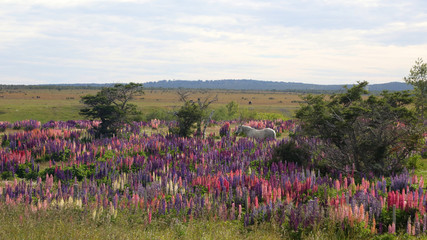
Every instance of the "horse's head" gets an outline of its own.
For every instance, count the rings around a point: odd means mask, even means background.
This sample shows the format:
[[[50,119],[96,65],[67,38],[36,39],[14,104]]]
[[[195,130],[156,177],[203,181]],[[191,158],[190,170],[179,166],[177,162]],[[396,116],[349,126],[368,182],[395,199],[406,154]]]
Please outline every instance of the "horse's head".
[[[243,131],[242,125],[239,125],[236,131],[235,130],[235,135],[238,135],[242,133]]]

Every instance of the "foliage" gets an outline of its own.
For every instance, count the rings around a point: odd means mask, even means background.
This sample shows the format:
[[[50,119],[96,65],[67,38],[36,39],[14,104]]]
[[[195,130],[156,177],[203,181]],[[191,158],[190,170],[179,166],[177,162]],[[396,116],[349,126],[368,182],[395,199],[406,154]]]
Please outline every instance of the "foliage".
[[[175,117],[172,111],[169,111],[165,109],[159,108],[157,108],[147,112],[144,117],[145,122],[146,121],[149,121],[155,119],[170,121],[175,119]]]
[[[424,121],[427,110],[426,105],[427,107],[427,63],[424,63],[422,59],[420,58],[415,61],[415,64],[410,71],[410,74],[406,77],[404,79],[406,83],[410,84],[414,87],[414,91],[416,98],[415,105],[420,116],[422,121]]]
[[[422,134],[421,130],[417,124],[415,113],[407,107],[413,100],[408,92],[384,92],[379,96],[370,96],[366,99],[361,96],[368,92],[364,89],[368,82],[362,82],[349,89],[344,93],[332,95],[328,101],[323,95],[303,97],[306,103],[296,112],[296,117],[302,121],[302,135],[318,137],[323,140],[324,151],[330,167],[343,171],[354,165],[356,171],[362,174],[374,173],[376,175],[389,174],[402,171],[405,165],[405,160],[412,152],[418,148]]]
[[[258,112],[256,115],[256,119],[259,120],[270,120],[272,121],[282,119],[286,119],[286,118],[283,114],[277,113],[268,113]]]
[[[184,102],[186,104],[188,102],[193,105],[198,107],[199,109],[195,112],[194,113],[186,112],[186,114],[189,114],[195,116],[197,115],[197,118],[195,119],[196,129],[196,133],[195,135],[199,137],[205,137],[205,131],[209,121],[212,119],[212,114],[213,116],[214,111],[211,112],[209,116],[208,111],[208,109],[209,105],[217,101],[218,101],[218,95],[213,96],[215,97],[209,95],[203,98],[197,98],[197,100],[191,100],[189,96],[193,93],[192,92],[179,90],[177,93],[179,96],[180,101]],[[202,126],[204,122],[204,129],[202,132]],[[181,117],[187,118],[189,117],[184,117],[181,113]],[[182,133],[179,134],[182,136]]]
[[[238,118],[239,108],[239,104],[234,101],[232,101],[223,106],[217,107],[214,112],[212,116],[212,119],[217,121],[232,120]]]
[[[101,123],[96,130],[96,137],[109,136],[116,135],[121,127],[125,124],[138,119],[141,113],[137,110],[136,105],[129,103],[134,97],[143,93],[142,88],[142,84],[130,83],[125,85],[121,84],[116,84],[112,87],[103,88],[102,90],[95,95],[86,95],[81,97],[81,102],[87,106],[80,110],[80,114],[90,119],[100,119]]]
[[[257,112],[251,109],[245,108],[240,108],[239,113],[239,119],[242,121],[247,121],[257,119]]]
[[[227,115],[229,119],[234,119],[236,116],[239,110],[239,104],[234,101],[229,102],[226,106],[227,111]]]
[[[174,130],[172,130],[172,132],[177,134],[180,136],[184,137],[188,137],[193,133],[194,129],[194,125],[200,121],[202,121],[201,120],[203,116],[203,112],[195,103],[191,101],[188,101],[184,103],[184,104],[176,114],[177,118],[178,125],[178,129]]]
[[[284,163],[287,162],[292,162],[296,163],[300,166],[308,166],[311,162],[311,156],[310,149],[307,143],[302,142],[294,139],[287,140],[289,141],[284,141],[276,146],[273,153],[272,162],[278,162],[280,161]]]
[[[212,116],[212,120],[217,121],[222,121],[231,120],[228,116],[226,107],[224,106],[220,106],[216,108],[215,108],[214,112]]]

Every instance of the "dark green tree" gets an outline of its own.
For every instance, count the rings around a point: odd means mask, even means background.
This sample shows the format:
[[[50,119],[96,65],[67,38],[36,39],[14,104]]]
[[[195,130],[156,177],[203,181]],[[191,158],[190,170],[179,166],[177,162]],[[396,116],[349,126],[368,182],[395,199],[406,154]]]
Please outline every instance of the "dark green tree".
[[[185,103],[189,102],[190,103],[198,107],[200,109],[193,115],[196,116],[197,114],[196,125],[196,136],[204,138],[205,134],[206,128],[213,115],[214,111],[211,111],[210,115],[209,113],[208,115],[208,109],[209,105],[217,101],[218,101],[218,95],[213,96],[209,95],[205,96],[202,98],[198,97],[196,101],[194,100],[189,99],[192,94],[192,92],[185,90],[180,89],[180,90],[176,91],[179,96],[179,100]],[[202,125],[204,125],[203,131],[202,129]]]
[[[414,94],[416,98],[415,101],[415,105],[422,121],[425,122],[425,117],[427,113],[427,63],[424,63],[420,57],[415,63],[415,64],[410,71],[410,74],[406,77],[404,79],[406,83],[411,84],[414,88]]]
[[[365,89],[367,82],[362,82],[349,89],[344,93],[332,95],[329,99],[322,95],[304,97],[305,102],[296,113],[296,117],[302,121],[302,135],[321,138],[323,145],[322,151],[325,153],[326,163],[328,167],[341,171],[353,166],[359,172],[365,174],[371,173],[388,175],[394,172],[399,172],[404,168],[406,159],[413,151],[418,149],[422,134],[417,122],[416,113],[407,107],[413,102],[413,97],[407,92],[384,92],[379,96],[362,96],[367,93]]]
[[[102,137],[106,137],[116,135],[120,129],[125,123],[129,123],[134,120],[138,120],[140,118],[141,112],[137,110],[136,105],[128,102],[136,96],[143,94],[143,84],[130,83],[128,84],[116,84],[112,87],[103,88],[102,90],[95,95],[86,95],[81,97],[81,102],[86,106],[80,110],[80,114],[92,120],[101,120],[101,123],[99,127],[95,129],[95,135],[97,138]]]
[[[193,133],[195,126],[200,120],[203,116],[203,112],[198,105],[191,101],[186,101],[184,104],[176,114],[177,118],[178,125],[178,129],[177,129],[171,132],[176,133],[180,136],[185,137],[189,137]]]

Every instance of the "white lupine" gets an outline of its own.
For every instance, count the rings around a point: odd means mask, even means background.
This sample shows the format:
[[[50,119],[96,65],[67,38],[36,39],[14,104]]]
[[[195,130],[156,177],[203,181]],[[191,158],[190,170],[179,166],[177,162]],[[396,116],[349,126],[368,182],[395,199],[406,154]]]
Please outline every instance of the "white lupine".
[[[113,183],[113,189],[115,192],[118,188],[119,190],[120,185],[119,187],[119,183],[118,180],[115,180]]]
[[[169,194],[174,194],[173,191],[173,183],[171,179],[169,182],[169,187],[170,189]]]
[[[71,205],[69,206],[73,205],[73,201],[74,203],[73,198],[71,195],[68,200],[68,205]]]
[[[62,197],[59,203],[59,207],[62,208],[64,207],[65,203],[63,199]]]
[[[76,202],[76,206],[80,207],[81,208],[82,208],[82,204],[83,206],[82,201],[81,199],[77,199]]]
[[[92,214],[93,221],[94,220],[96,219],[97,211],[96,209],[95,209]]]
[[[174,190],[173,194],[176,195],[174,194],[178,193],[178,185],[176,182],[174,186]]]

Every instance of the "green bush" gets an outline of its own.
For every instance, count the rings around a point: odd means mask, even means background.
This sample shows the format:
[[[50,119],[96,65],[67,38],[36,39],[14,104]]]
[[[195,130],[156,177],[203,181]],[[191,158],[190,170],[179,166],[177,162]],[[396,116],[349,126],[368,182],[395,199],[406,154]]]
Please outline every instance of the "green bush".
[[[227,109],[223,106],[219,106],[221,107],[216,108],[212,116],[212,119],[216,121],[219,121],[230,120],[230,119],[227,113]]]
[[[185,137],[189,137],[192,133],[194,129],[194,125],[203,117],[203,113],[201,109],[193,102],[189,101],[187,101],[180,109],[177,113],[178,129],[172,130],[174,129],[170,129],[171,133],[177,133],[174,131],[177,131],[179,136]]]
[[[422,159],[421,155],[416,155],[409,157],[406,162],[406,165],[407,169],[411,170],[415,170],[419,168],[421,163],[421,157]]]
[[[311,161],[311,155],[309,147],[306,143],[297,143],[297,141],[293,139],[284,142],[276,146],[276,148],[274,149],[272,161],[275,162],[292,162],[296,163],[301,166],[307,166]]]
[[[175,120],[175,117],[172,111],[169,111],[165,109],[155,108],[157,109],[154,109],[145,114],[144,119],[146,121],[150,121],[153,119],[163,120],[168,121]]]
[[[11,180],[13,179],[12,172],[8,171],[5,171],[1,173],[1,179],[6,180]]]

